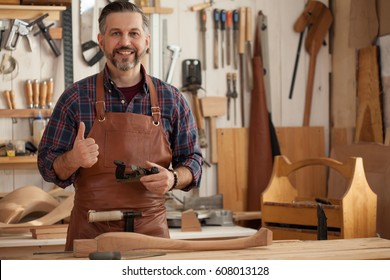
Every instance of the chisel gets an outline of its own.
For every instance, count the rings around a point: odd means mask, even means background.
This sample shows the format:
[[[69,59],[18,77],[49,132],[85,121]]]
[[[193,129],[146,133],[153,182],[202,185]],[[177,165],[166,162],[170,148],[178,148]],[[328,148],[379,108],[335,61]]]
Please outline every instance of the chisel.
[[[214,27],[214,66],[215,69],[218,69],[219,65],[218,60],[218,43],[219,41],[218,36],[219,28],[220,16],[220,12],[218,9],[214,9],[213,11]]]
[[[238,52],[238,48],[239,40],[238,35],[239,29],[238,31],[239,19],[239,12],[238,10],[234,10],[232,13],[233,32],[233,54],[234,68],[237,69],[238,69],[238,64],[237,60]]]
[[[50,78],[47,82],[47,99],[46,97],[47,107],[50,109],[52,106],[52,101],[54,93],[54,85],[53,78]]]
[[[33,96],[32,85],[31,80],[27,80],[25,86],[25,93],[27,108],[32,109],[34,108],[33,103]]]
[[[10,90],[10,98],[12,106],[12,109],[16,109],[15,96],[15,94],[13,90]]]
[[[44,109],[46,108],[46,104],[47,90],[47,83],[48,82],[44,81],[40,83],[40,87],[39,100],[39,108]]]
[[[227,65],[229,66],[231,63],[231,37],[232,19],[232,11],[227,11],[226,16],[226,57]]]
[[[33,102],[34,108],[39,108],[39,82],[36,78],[33,82],[32,86],[33,98]]]
[[[4,92],[4,96],[6,100],[7,106],[8,104],[8,109],[13,109],[13,105],[11,99],[11,94],[9,90],[5,90]]]
[[[206,30],[206,23],[207,17],[205,8],[200,11],[200,28],[202,44],[202,62],[203,70],[206,70]]]
[[[220,18],[221,24],[220,23],[221,35],[221,63],[222,69],[224,66],[225,48],[225,39],[226,21],[226,10],[221,10],[220,14]]]

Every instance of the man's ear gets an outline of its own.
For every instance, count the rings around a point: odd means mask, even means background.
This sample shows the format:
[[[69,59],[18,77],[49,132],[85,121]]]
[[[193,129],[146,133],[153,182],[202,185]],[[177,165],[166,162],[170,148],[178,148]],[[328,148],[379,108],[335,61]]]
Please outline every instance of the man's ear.
[[[101,49],[102,49],[102,47],[103,35],[100,33],[98,33],[97,37],[98,43]]]

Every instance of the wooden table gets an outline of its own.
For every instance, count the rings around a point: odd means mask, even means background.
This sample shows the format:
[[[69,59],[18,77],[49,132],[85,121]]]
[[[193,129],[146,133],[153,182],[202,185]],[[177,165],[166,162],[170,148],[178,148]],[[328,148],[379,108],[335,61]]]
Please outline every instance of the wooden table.
[[[33,258],[33,253],[56,252],[64,251],[65,247],[65,238],[55,239],[36,239],[32,238],[31,234],[20,234],[18,235],[12,234],[0,236],[0,259],[24,258],[27,259]],[[169,228],[171,239],[194,240],[226,239],[249,236],[255,233],[256,230],[239,226],[204,226],[200,232],[181,232],[180,228]],[[47,255],[42,255],[46,257]]]
[[[361,238],[357,239],[341,239],[337,240],[305,241],[292,240],[286,241],[274,241],[272,245],[263,247],[259,247],[242,250],[201,251],[185,251],[167,251],[135,250],[131,252],[122,252],[122,259],[135,259],[164,260],[369,260],[390,259],[390,240],[379,238]],[[75,259],[72,253],[58,253],[54,254],[27,255],[15,257],[14,259],[30,259],[53,260],[57,259],[61,260],[70,259]]]

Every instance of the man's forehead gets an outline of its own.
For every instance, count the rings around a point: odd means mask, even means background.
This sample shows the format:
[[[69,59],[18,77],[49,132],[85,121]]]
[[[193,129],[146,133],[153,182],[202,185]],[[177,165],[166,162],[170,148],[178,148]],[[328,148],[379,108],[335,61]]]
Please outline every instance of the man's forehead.
[[[106,19],[106,23],[115,22],[127,22],[125,23],[132,22],[137,23],[142,25],[143,23],[142,17],[141,14],[133,12],[116,12],[109,14]]]

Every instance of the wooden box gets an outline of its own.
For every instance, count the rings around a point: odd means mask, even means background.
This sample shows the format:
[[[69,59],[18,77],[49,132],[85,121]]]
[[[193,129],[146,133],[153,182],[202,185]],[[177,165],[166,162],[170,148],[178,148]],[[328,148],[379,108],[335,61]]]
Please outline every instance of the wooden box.
[[[268,188],[263,192],[261,200],[262,218],[262,226],[271,229],[275,240],[287,239],[313,240],[318,239],[318,225],[317,208],[319,202],[325,214],[327,225],[327,239],[374,237],[376,233],[377,196],[371,189],[366,180],[362,158],[356,157],[350,158],[345,164],[329,158],[320,158],[308,159],[292,163],[284,156],[276,156],[273,171]],[[305,166],[321,165],[335,170],[348,180],[348,188],[340,200],[314,197],[304,198],[300,197],[297,189],[291,184],[289,177],[293,172]]]

